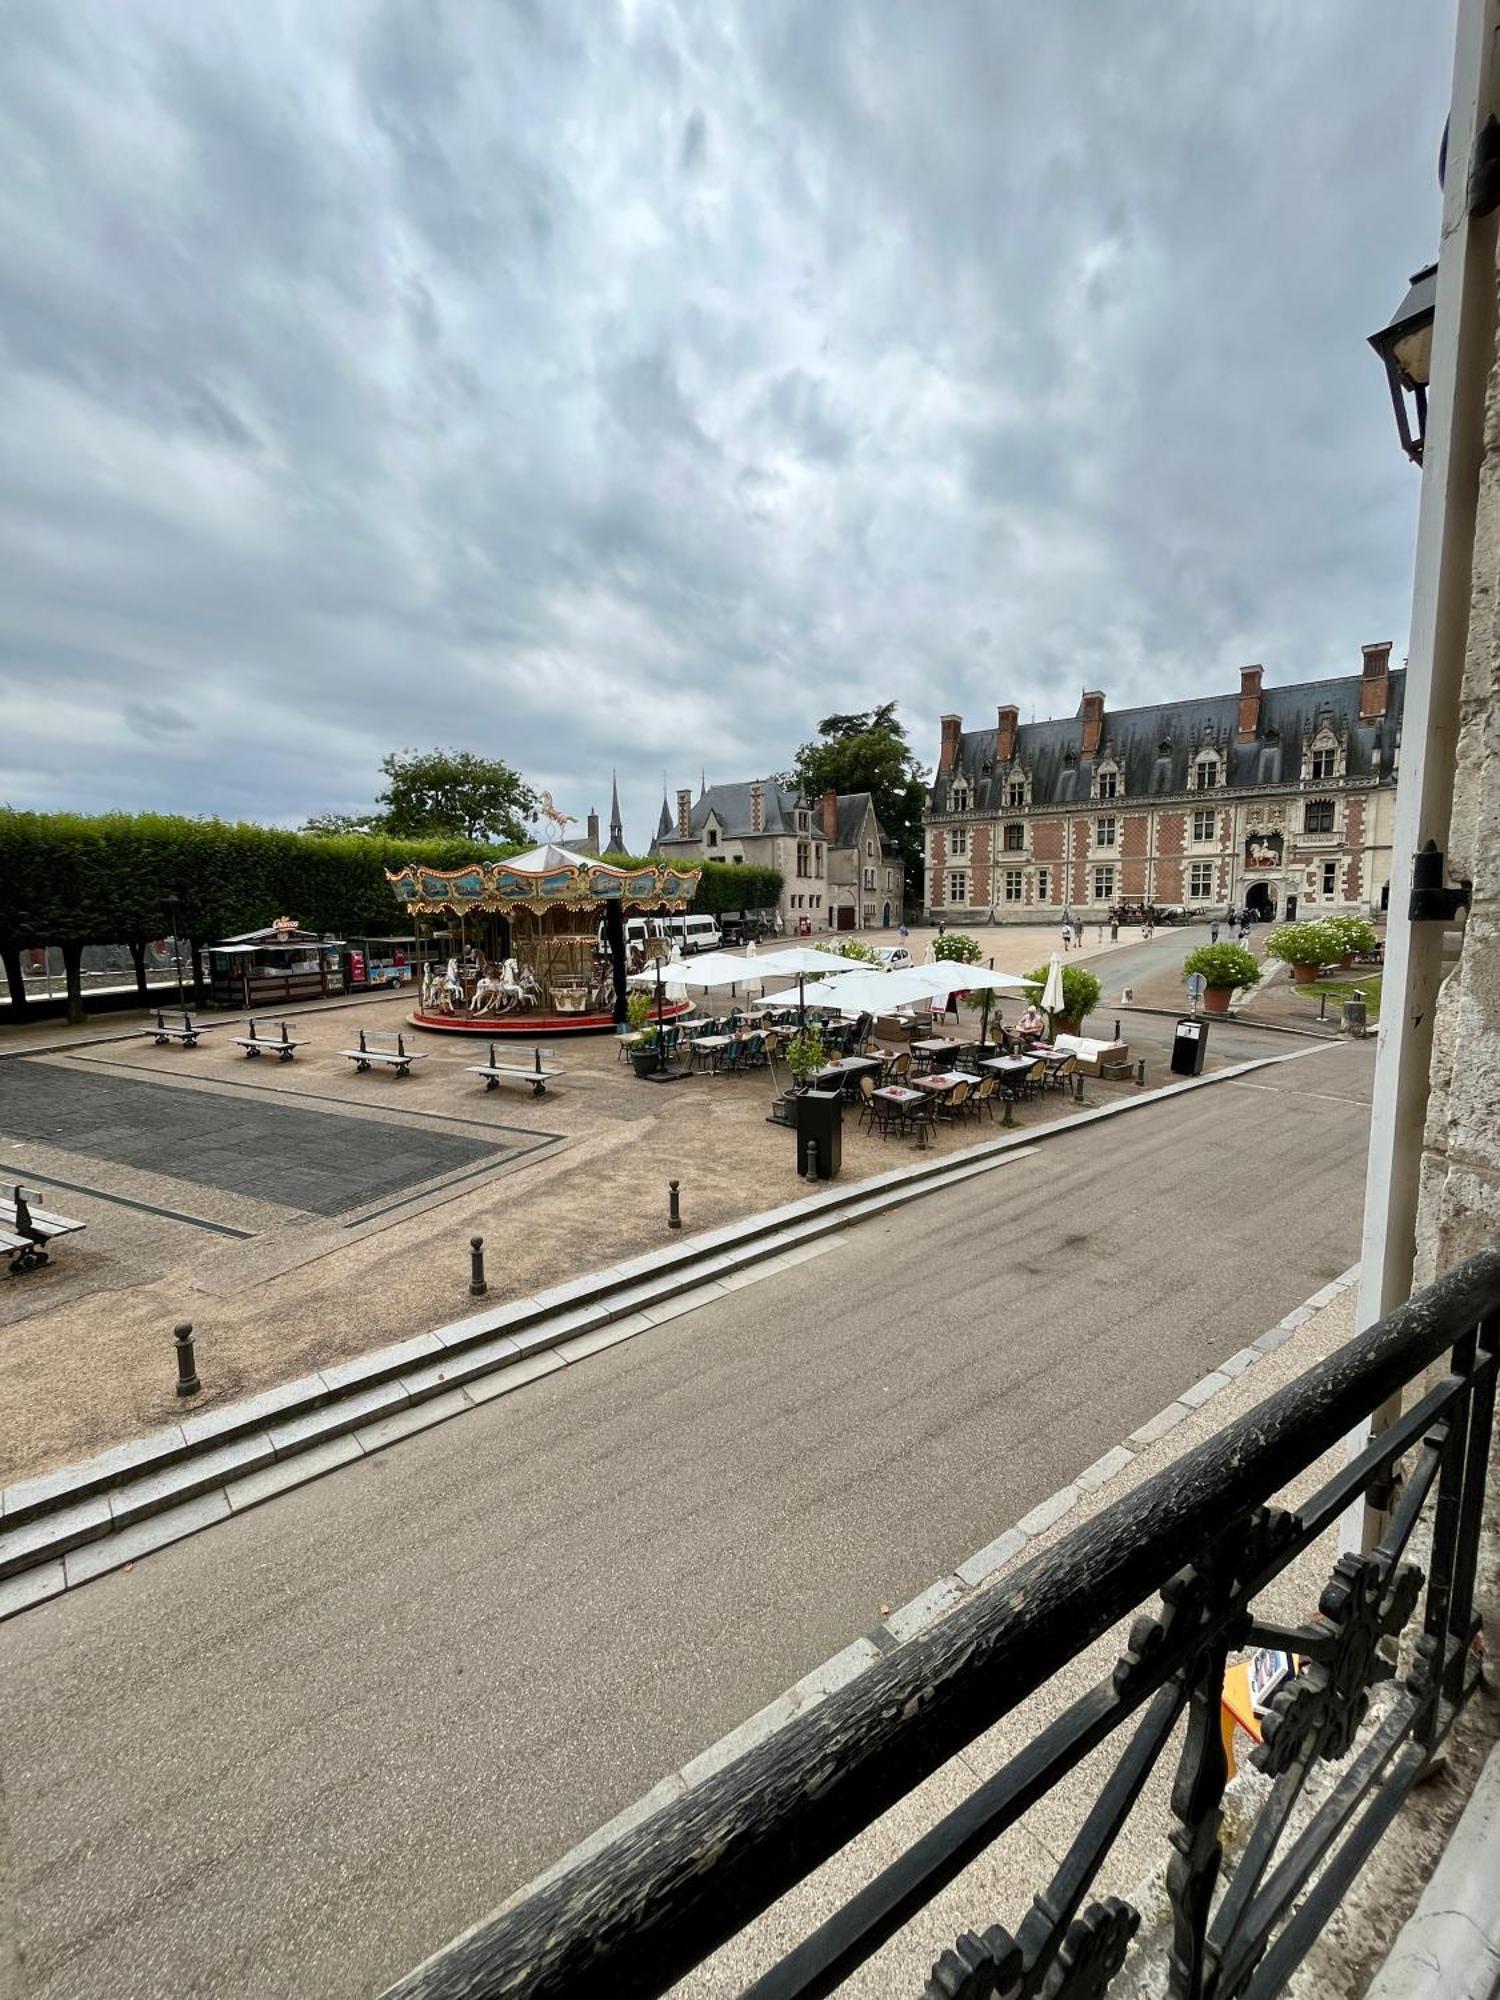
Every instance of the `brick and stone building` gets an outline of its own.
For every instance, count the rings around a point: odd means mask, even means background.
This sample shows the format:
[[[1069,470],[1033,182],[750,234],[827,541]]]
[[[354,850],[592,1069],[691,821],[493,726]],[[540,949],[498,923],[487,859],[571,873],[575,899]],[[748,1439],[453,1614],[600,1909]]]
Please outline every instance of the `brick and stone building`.
[[[1267,689],[1260,666],[1243,668],[1238,692],[1110,712],[1102,692],[1085,692],[1075,717],[1022,724],[1016,706],[1000,706],[994,727],[965,731],[960,715],[944,716],[938,764],[925,815],[928,913],[932,919],[1035,922],[1059,919],[1063,911],[1099,918],[1121,902],[1223,910],[1246,904],[1267,917],[1290,918],[1382,909],[1388,894],[1404,671],[1390,668],[1390,644],[1366,646],[1359,675]]]
[[[784,878],[779,914],[787,931],[800,932],[805,918],[809,931],[887,927],[901,922],[904,893],[904,867],[899,856],[889,853],[869,794],[825,793],[813,801],[769,778],[703,788],[695,802],[690,788],[677,791],[675,817],[665,798],[652,850],[666,858],[714,860],[775,868]]]

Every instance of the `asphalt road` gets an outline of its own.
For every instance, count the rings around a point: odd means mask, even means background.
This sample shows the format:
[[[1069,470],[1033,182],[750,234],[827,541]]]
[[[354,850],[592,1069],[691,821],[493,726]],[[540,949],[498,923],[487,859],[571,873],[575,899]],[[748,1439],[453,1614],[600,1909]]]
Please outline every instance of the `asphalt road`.
[[[991,1537],[1355,1259],[1373,1054],[1369,1045],[1334,1048],[1044,1143],[1034,1156],[852,1230],[844,1245],[0,1626],[0,1992],[65,2000],[372,1994],[583,1835]]]

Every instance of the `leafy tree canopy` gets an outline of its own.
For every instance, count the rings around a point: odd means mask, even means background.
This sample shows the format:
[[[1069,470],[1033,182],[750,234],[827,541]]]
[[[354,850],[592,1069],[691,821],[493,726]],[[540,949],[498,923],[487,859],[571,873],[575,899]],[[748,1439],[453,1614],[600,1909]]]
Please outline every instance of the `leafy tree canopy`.
[[[832,715],[819,722],[817,738],[800,747],[789,781],[812,800],[829,790],[839,793],[870,792],[887,843],[900,855],[914,885],[922,862],[922,814],[927,792],[926,770],[913,753],[892,701],[870,711]]]
[[[537,796],[512,768],[500,760],[482,758],[471,751],[438,750],[390,752],[379,766],[387,782],[374,810],[353,813],[327,812],[310,816],[301,830],[315,834],[387,834],[398,838],[451,837],[490,842],[525,842],[538,804]]]

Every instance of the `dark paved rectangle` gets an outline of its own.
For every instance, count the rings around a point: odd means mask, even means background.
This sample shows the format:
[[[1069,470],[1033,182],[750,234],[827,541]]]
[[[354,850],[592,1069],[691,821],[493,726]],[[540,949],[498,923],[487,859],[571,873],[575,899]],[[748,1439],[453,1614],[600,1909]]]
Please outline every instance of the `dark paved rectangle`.
[[[250,1096],[225,1095],[122,1078],[87,1075],[44,1062],[0,1061],[0,1133],[128,1167],[331,1218],[480,1162],[500,1163],[544,1141],[546,1134],[500,1128],[494,1140],[444,1134],[413,1125],[358,1119]]]

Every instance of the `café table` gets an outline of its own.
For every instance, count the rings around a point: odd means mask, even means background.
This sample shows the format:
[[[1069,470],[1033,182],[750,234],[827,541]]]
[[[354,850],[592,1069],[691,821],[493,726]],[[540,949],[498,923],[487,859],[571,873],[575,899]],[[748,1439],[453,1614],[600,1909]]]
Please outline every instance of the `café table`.
[[[874,1094],[874,1100],[891,1106],[904,1125],[910,1127],[913,1108],[924,1101],[924,1092],[899,1085],[888,1085],[876,1090]],[[918,1127],[922,1144],[926,1144],[927,1126]]]
[[[694,1039],[690,1044],[696,1058],[700,1056],[706,1058],[712,1070],[717,1071],[719,1062],[724,1052],[735,1044],[737,1037],[727,1034],[716,1036],[701,1036]]]
[[[835,1085],[842,1087],[866,1071],[881,1068],[879,1060],[872,1057],[850,1056],[835,1061],[825,1066],[816,1073],[815,1082],[820,1087]]]

